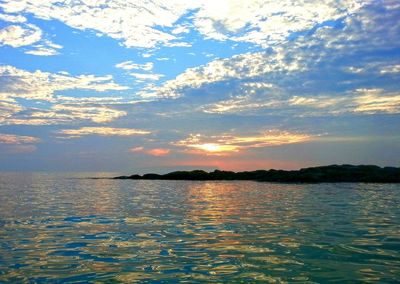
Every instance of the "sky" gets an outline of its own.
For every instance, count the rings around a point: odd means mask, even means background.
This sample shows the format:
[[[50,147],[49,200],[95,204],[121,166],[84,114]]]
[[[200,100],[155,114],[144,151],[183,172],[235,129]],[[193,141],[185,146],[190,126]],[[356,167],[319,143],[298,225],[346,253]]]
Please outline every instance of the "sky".
[[[0,171],[111,171],[128,173],[165,172],[184,169],[226,170],[289,169],[332,164],[374,164],[382,166],[400,166],[400,2],[396,0],[297,0],[266,1],[250,0],[135,0],[0,0]]]

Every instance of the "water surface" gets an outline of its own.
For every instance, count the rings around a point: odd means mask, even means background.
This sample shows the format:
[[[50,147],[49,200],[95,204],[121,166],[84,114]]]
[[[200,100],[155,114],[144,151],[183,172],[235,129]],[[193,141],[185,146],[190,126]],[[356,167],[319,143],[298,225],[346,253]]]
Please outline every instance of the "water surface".
[[[0,173],[0,282],[33,283],[91,283],[100,282],[113,283],[140,282],[144,283],[213,282],[308,283],[345,282],[395,283],[400,281],[400,186],[392,184],[277,184],[246,181],[218,182],[85,179],[78,178],[84,175],[26,174]]]

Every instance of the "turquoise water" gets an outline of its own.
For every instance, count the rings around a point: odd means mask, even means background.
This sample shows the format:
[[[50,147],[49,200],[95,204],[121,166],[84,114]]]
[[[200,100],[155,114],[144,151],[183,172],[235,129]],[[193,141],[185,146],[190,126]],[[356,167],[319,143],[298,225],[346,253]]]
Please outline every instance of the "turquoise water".
[[[382,184],[331,184],[295,185],[249,182],[215,182],[79,179],[77,175],[17,174],[0,174],[0,282],[31,283],[179,283],[183,282],[304,283],[350,282],[355,283],[395,283],[400,281],[400,185]]]

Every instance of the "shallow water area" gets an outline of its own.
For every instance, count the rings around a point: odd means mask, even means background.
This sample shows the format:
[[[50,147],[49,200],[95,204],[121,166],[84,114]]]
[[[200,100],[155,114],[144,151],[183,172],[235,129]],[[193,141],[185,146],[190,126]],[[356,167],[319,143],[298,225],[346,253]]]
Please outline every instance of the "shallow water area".
[[[2,173],[0,179],[0,282],[31,283],[94,283],[98,282],[117,283],[135,282],[148,283],[206,282],[315,283],[337,282],[368,283],[397,283],[400,279],[400,184],[279,184],[244,181],[183,181],[84,179],[95,174],[30,174]],[[112,176],[116,174],[104,173],[96,176]]]

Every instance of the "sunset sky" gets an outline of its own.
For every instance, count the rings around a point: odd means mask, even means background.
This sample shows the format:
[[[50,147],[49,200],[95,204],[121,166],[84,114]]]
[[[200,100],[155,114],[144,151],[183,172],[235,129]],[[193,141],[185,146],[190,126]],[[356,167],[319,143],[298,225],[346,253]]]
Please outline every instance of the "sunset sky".
[[[333,164],[375,164],[383,166],[400,166],[400,2],[396,0],[369,1],[361,0],[283,0],[279,1],[235,0],[136,0],[75,0],[0,0],[0,171],[114,171],[131,173],[157,172],[161,173],[179,169],[204,169],[251,170],[265,168],[297,169],[302,167]]]

